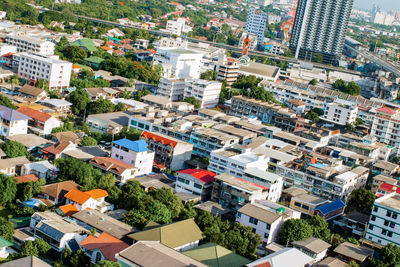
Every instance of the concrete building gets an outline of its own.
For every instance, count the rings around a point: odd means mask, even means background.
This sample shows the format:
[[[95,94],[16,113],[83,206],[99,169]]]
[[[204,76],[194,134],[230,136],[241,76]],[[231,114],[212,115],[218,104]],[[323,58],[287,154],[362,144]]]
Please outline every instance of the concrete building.
[[[248,38],[249,40],[249,50],[254,50],[257,48],[258,42],[258,36],[255,34],[247,32],[243,32],[243,33],[239,40],[238,47],[238,48],[242,49],[243,48],[245,39]]]
[[[132,165],[137,168],[135,175],[136,176],[146,175],[152,172],[154,157],[154,152],[148,149],[148,145],[144,140],[132,141],[128,139],[124,138],[113,142],[112,146],[111,157]]]
[[[1,56],[5,55],[9,53],[13,53],[13,54],[17,53],[17,47],[13,45],[10,45],[2,43],[1,45],[0,43],[0,56]]]
[[[253,232],[260,235],[264,244],[269,244],[278,240],[278,235],[280,231],[281,227],[286,220],[293,219],[300,219],[301,213],[273,202],[264,200],[258,200],[254,202],[247,204],[238,210],[236,217],[236,221],[246,226],[250,226],[254,229]]]
[[[233,58],[227,58],[221,60],[218,65],[218,72],[217,79],[220,80],[226,80],[228,86],[231,86],[237,79],[239,67],[239,65],[237,60]]]
[[[105,157],[93,157],[93,158],[89,160],[89,165],[90,164],[99,169],[103,174],[110,173],[114,175],[116,179],[117,182],[123,185],[124,184],[129,180],[134,178],[136,175],[137,169],[136,167],[132,165],[115,158]]]
[[[247,33],[251,33],[257,36],[258,44],[262,44],[264,39],[264,35],[267,19],[267,14],[264,12],[260,10],[253,7],[251,7],[248,12],[247,17],[246,23],[245,30]]]
[[[317,0],[300,0],[297,5],[297,9],[290,42],[290,48],[295,56],[295,58],[310,60],[314,59],[314,55],[318,53],[322,54],[324,63],[336,63],[343,50],[345,36],[352,8],[353,1],[345,0],[341,0],[325,2]]]
[[[45,56],[49,56],[54,54],[54,52],[55,44],[49,41],[43,40],[36,38],[28,36],[22,35],[8,35],[6,38],[6,43],[14,46],[17,48],[17,52],[26,52],[30,54],[40,55]]]
[[[89,115],[86,119],[86,122],[92,131],[99,132],[105,134],[116,134],[120,132],[124,127],[128,126],[129,121],[130,117],[130,112],[110,112],[112,113],[94,114]]]
[[[193,97],[200,101],[201,104],[200,108],[213,108],[217,106],[219,101],[220,91],[221,91],[222,83],[214,81],[210,81],[201,79],[191,79],[186,82],[184,94],[184,98]]]
[[[339,99],[338,98],[335,102],[327,104],[325,109],[324,114],[321,118],[322,120],[339,125],[343,126],[347,124],[351,124],[355,122],[356,118],[357,118],[358,108],[354,103],[347,101]]]
[[[164,70],[164,77],[177,78],[181,79],[184,78],[200,78],[200,73],[203,55],[200,53],[185,49],[169,48],[161,48],[156,51],[158,52],[153,56],[153,64],[158,64],[162,66]]]
[[[174,38],[163,37],[156,41],[152,44],[158,49],[159,48],[181,48],[186,49],[187,47],[188,41],[184,39],[180,38],[182,37]]]
[[[186,21],[187,22],[185,18],[178,18],[175,20],[169,20],[167,21],[166,30],[167,31],[174,35],[181,36],[182,34],[186,34],[193,30],[192,26],[186,25]]]
[[[232,145],[239,142],[239,138],[235,136],[221,132],[211,128],[196,128],[191,132],[190,137],[190,141],[193,145],[193,154],[198,155],[204,157],[210,157],[211,151]]]
[[[197,169],[186,169],[177,172],[177,179],[175,185],[175,191],[180,192],[192,194],[201,196],[201,201],[206,201],[210,200],[213,183],[215,179],[216,174],[210,171]]]
[[[72,67],[72,63],[65,61],[57,59],[59,58],[45,57],[39,56],[26,53],[20,53],[20,62],[18,68],[18,76],[23,79],[36,82],[42,79],[47,80],[49,89],[52,90],[67,88],[70,86],[70,82]]]
[[[184,93],[186,85],[186,83],[185,79],[170,78],[166,78],[162,77],[161,79],[160,77],[159,84],[157,90],[157,95],[167,98],[171,101],[178,101],[183,99],[184,97]]]
[[[20,107],[17,111],[22,113],[31,118],[28,123],[28,128],[30,131],[39,135],[48,135],[52,133],[52,129],[58,127],[59,127],[63,124],[61,122],[58,118],[47,113],[32,109],[28,107]]]
[[[398,153],[399,153],[400,143],[400,113],[397,111],[386,107],[382,107],[382,108],[375,109],[377,113],[374,118],[371,130],[371,136],[376,137],[377,141],[396,147]]]
[[[392,244],[400,246],[400,231],[399,233],[400,225],[400,194],[395,192],[383,196],[375,200],[372,210],[368,226],[365,237],[367,239],[378,244],[385,246],[388,244]]]
[[[0,127],[0,134],[7,137],[8,136],[16,135],[21,134],[27,134],[28,128],[28,122],[31,118],[22,113],[4,106],[0,105],[0,116],[2,123]]]
[[[292,242],[292,244],[295,248],[299,250],[305,254],[315,259],[315,263],[320,261],[327,256],[328,249],[332,246],[330,244],[318,238],[312,237],[311,237],[304,240]]]

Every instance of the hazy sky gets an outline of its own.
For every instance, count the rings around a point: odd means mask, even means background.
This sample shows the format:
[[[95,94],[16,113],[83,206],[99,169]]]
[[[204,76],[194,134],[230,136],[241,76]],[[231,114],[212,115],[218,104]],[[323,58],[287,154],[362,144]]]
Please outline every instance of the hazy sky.
[[[375,4],[379,5],[382,10],[391,11],[391,10],[400,11],[400,0],[354,0],[354,6],[355,8],[366,9],[371,9],[373,4]]]

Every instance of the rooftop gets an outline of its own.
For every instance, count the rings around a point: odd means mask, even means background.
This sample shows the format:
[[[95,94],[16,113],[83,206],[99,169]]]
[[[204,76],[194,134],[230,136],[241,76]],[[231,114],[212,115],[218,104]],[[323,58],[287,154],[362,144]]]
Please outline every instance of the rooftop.
[[[385,196],[377,199],[376,202],[382,205],[393,208],[393,209],[400,210],[400,194],[396,193],[392,193],[390,194]]]
[[[116,261],[115,257],[116,253],[117,253],[129,247],[129,245],[122,241],[110,235],[103,231],[100,235],[96,236],[94,236],[90,235],[83,240],[79,245],[87,250],[94,250],[99,249],[105,258],[106,260],[115,261]]]
[[[314,259],[298,250],[295,248],[285,248],[281,250],[259,259],[250,263],[245,266],[250,267],[264,267],[272,266],[270,267],[279,266],[288,266],[295,267],[306,266],[314,262]]]
[[[292,197],[296,200],[297,200],[308,203],[316,205],[321,205],[319,204],[327,203],[328,201],[327,199],[320,197],[308,194],[300,194],[302,195],[298,195],[294,197]]]
[[[16,135],[8,136],[7,139],[10,140],[18,142],[24,145],[25,147],[30,148],[36,147],[49,143],[53,144],[53,142],[44,138],[41,137],[34,134],[18,134],[20,135]]]
[[[194,177],[200,181],[204,183],[206,183],[214,181],[215,179],[216,174],[212,172],[207,170],[193,169],[188,169],[179,171],[177,173],[188,174]]]
[[[128,139],[124,138],[113,142],[115,144],[123,147],[136,152],[145,152],[150,150],[146,147],[148,146],[145,140],[142,140],[132,141]]]
[[[210,212],[215,216],[221,216],[230,212],[232,210],[223,208],[221,204],[211,201],[205,201],[207,202],[203,202],[196,205],[194,207],[198,209]]]
[[[241,213],[257,219],[266,223],[271,224],[277,220],[284,215],[279,211],[277,210],[276,209],[274,213],[271,208],[265,207],[261,205],[248,203],[237,211]]]
[[[108,157],[94,157],[88,162],[91,164],[99,168],[104,169],[110,172],[116,173],[116,174],[120,175],[127,170],[137,169],[134,166],[117,159],[112,158]]]
[[[305,240],[292,242],[292,245],[295,247],[305,248],[313,253],[318,254],[331,247],[332,246],[328,243],[318,238],[312,237],[306,239]]]
[[[244,189],[251,192],[263,190],[267,190],[268,188],[261,186],[256,184],[237,177],[235,177],[229,174],[225,173],[215,176],[215,179],[218,180],[223,181],[223,182],[239,188],[242,189]]]
[[[22,156],[21,157],[2,159],[0,159],[0,170],[5,170],[3,169],[11,168],[16,166],[20,166],[24,164],[30,163],[30,162],[26,157]]]
[[[244,170],[245,173],[254,176],[258,177],[271,183],[274,183],[282,179],[282,177],[276,174],[266,171],[260,169],[256,167],[250,167]]]
[[[335,254],[336,253],[355,260],[361,262],[362,262],[368,257],[372,256],[374,252],[372,249],[356,245],[348,242],[344,242],[334,249]]]

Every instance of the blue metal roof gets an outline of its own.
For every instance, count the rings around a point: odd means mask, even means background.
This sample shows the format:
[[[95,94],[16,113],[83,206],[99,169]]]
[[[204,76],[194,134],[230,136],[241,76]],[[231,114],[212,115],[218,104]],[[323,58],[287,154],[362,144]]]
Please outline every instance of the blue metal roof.
[[[114,141],[114,144],[121,146],[130,150],[132,150],[136,152],[144,152],[149,150],[147,147],[148,145],[145,140],[142,140],[132,141],[128,139],[124,138],[116,141]]]
[[[345,207],[347,205],[341,200],[337,200],[320,206],[314,209],[319,211],[324,215],[328,213],[338,209],[341,208]]]

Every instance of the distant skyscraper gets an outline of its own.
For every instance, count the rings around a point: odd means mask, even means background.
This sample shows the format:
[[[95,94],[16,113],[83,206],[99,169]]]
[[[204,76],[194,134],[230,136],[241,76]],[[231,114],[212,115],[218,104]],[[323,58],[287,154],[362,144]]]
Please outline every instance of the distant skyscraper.
[[[324,63],[332,64],[336,62],[343,50],[344,40],[353,3],[353,0],[299,0],[292,32],[290,43],[290,48],[294,53],[296,58],[310,60],[317,54],[322,54]]]
[[[255,34],[257,37],[258,45],[262,45],[264,38],[264,34],[266,26],[267,18],[267,14],[262,11],[252,7],[249,11],[247,17],[246,25],[245,28],[245,32]]]

